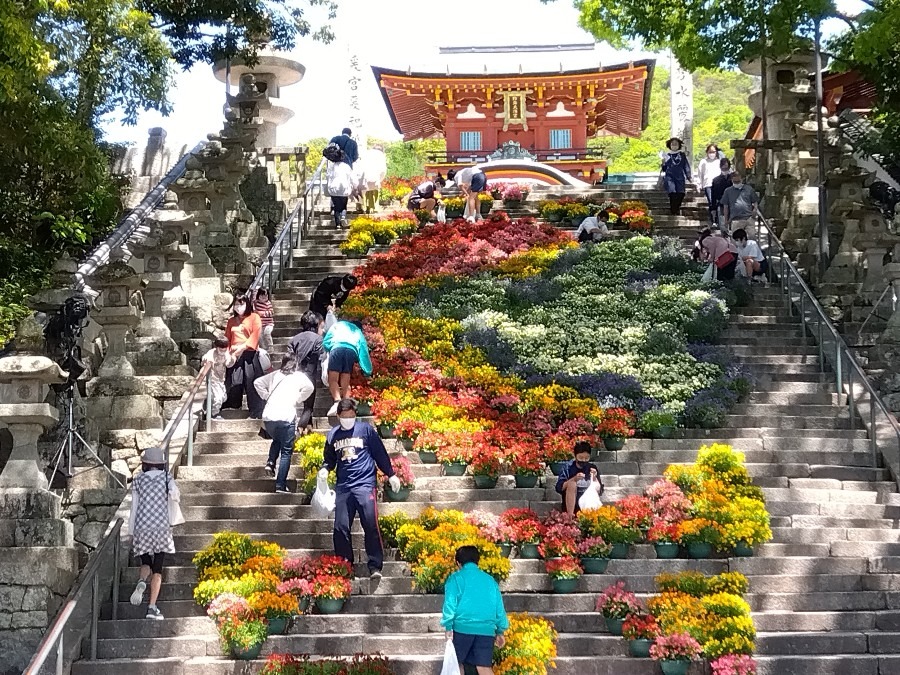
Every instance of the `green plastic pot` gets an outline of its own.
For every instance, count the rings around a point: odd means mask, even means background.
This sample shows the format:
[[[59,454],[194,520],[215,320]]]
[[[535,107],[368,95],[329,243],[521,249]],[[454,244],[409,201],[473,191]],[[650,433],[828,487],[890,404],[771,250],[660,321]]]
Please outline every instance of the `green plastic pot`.
[[[562,221],[563,217],[561,213],[557,212],[551,212],[546,218],[547,221],[551,223],[558,223]]]
[[[365,417],[365,416],[369,416],[372,414],[371,409],[371,404],[368,402],[362,401],[364,402],[358,402],[357,407],[357,415]]]
[[[735,545],[733,553],[734,557],[749,557],[753,556],[754,552],[752,546],[745,542],[740,542]]]
[[[427,594],[436,595],[440,595],[444,594],[445,588],[445,584],[441,584],[433,588],[429,588],[426,592]]]
[[[623,626],[625,619],[621,618],[615,618],[605,617],[605,621],[608,632],[612,635],[618,636],[622,635]]]
[[[604,438],[603,441],[606,450],[611,451],[617,451],[622,450],[626,442],[626,439],[621,437],[612,437],[608,438]]]
[[[520,558],[525,559],[540,559],[540,554],[538,550],[538,545],[530,543],[528,544],[521,544],[518,548]]]
[[[455,462],[453,463],[444,463],[444,475],[450,477],[457,477],[465,475],[467,463]]]
[[[609,564],[609,558],[581,558],[581,563],[584,570],[585,574],[602,574],[606,572]]]
[[[410,452],[413,450],[414,440],[406,438],[401,438],[403,439],[399,439],[402,447],[408,452]]]
[[[496,487],[498,481],[498,477],[485,475],[475,475],[474,477],[475,487],[479,489],[488,489]]]
[[[556,578],[551,580],[552,588],[554,593],[561,594],[567,594],[572,593],[577,589],[578,578]]]
[[[286,617],[278,617],[267,621],[268,635],[282,635],[286,633],[288,627],[289,619]]]
[[[651,433],[653,437],[659,439],[667,439],[671,438],[674,434],[674,427],[670,426],[661,426]]]
[[[247,649],[241,649],[235,646],[231,646],[231,654],[234,659],[245,661],[256,660],[259,656],[263,646],[263,642],[262,642]]]
[[[515,474],[515,484],[517,488],[534,488],[537,484],[540,476],[532,475]]]
[[[384,495],[387,502],[405,502],[408,500],[411,490],[410,488],[402,488],[395,493],[388,484],[384,489]]]
[[[571,221],[572,225],[576,227],[580,226],[586,218],[588,216],[572,216]]]
[[[690,667],[690,661],[684,660],[663,660],[658,662],[661,668],[663,675],[687,675]]]
[[[394,438],[394,426],[386,424],[378,424],[377,429],[380,436],[384,439],[390,439]]]
[[[490,214],[493,207],[492,202],[482,201],[480,204],[480,212],[482,216],[486,216]]]
[[[672,559],[677,558],[679,550],[679,546],[677,543],[667,542],[658,542],[654,544],[657,559]]]
[[[626,543],[617,543],[612,545],[612,549],[609,557],[612,559],[626,559],[628,556],[630,545]]]
[[[692,543],[687,546],[688,554],[690,558],[698,559],[709,558],[712,552],[712,545],[708,543],[704,543]]]
[[[513,209],[521,207],[521,200],[504,200],[504,206],[508,209]]]
[[[554,476],[559,476],[562,471],[565,467],[567,463],[566,461],[559,461],[555,462],[550,462],[549,467],[551,471]]]
[[[306,613],[309,608],[310,604],[310,599],[308,596],[304,596],[298,599],[298,614],[302,614]]]
[[[500,543],[499,546],[501,554],[504,558],[509,558],[511,554],[512,550],[512,545],[508,543]]]
[[[331,615],[339,613],[343,608],[345,601],[344,599],[320,598],[316,598],[315,602],[317,608],[321,614]]]
[[[448,219],[459,218],[463,216],[464,211],[461,209],[449,209],[449,208],[445,210],[445,217]]]
[[[391,235],[384,233],[374,234],[374,240],[376,244],[380,246],[384,246],[388,245],[393,241],[393,237]]]
[[[435,452],[429,451],[420,451],[418,452],[421,462],[424,464],[437,464],[438,462],[437,457]]]
[[[638,658],[649,658],[650,654],[650,648],[654,641],[647,639],[635,639],[629,641],[629,651],[632,656]]]

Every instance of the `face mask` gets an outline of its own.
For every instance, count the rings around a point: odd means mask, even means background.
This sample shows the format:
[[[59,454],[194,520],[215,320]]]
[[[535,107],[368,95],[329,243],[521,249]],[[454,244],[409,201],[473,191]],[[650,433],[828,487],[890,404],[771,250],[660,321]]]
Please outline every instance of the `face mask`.
[[[241,304],[239,304],[234,306],[233,310],[235,315],[243,315],[246,309],[245,305]]]
[[[356,420],[355,416],[354,418],[340,418],[340,425],[342,429],[346,430],[350,430],[354,427]]]
[[[740,182],[733,181],[732,184],[733,186],[738,187],[742,185],[742,183]]]
[[[714,159],[717,157],[717,153],[713,152],[711,152],[707,154],[707,155],[709,159]]]

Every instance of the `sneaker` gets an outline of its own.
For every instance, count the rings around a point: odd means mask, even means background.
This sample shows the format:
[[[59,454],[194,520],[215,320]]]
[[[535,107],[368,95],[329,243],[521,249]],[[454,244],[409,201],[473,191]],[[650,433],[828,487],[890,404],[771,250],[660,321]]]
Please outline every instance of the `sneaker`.
[[[224,421],[224,419],[221,415],[217,415],[212,418],[213,421]]]
[[[264,468],[265,473],[270,477],[275,477],[275,466],[267,463]]]
[[[136,585],[135,589],[131,596],[130,601],[133,606],[138,606],[142,604],[143,598],[147,585],[144,580],[139,580]]]
[[[376,581],[381,580],[383,575],[381,570],[370,570],[370,579]]]
[[[292,494],[292,491],[287,487],[276,487],[275,489],[275,493],[278,494]]]
[[[145,618],[160,621],[164,620],[164,617],[160,610],[154,605],[148,607],[147,613]]]
[[[333,416],[337,415],[338,409],[339,401],[335,401],[334,403],[328,411],[326,416]]]

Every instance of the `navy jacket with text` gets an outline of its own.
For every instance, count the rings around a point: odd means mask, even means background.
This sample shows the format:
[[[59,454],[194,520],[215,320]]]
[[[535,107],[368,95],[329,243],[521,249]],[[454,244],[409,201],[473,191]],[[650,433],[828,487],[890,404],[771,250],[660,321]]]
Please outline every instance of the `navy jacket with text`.
[[[389,477],[394,475],[390,458],[378,433],[371,424],[357,420],[353,428],[347,431],[338,426],[334,427],[327,435],[324,453],[324,467],[330,471],[336,469],[337,480],[335,490],[339,492],[348,492],[355,489],[374,489],[376,485],[376,467]]]

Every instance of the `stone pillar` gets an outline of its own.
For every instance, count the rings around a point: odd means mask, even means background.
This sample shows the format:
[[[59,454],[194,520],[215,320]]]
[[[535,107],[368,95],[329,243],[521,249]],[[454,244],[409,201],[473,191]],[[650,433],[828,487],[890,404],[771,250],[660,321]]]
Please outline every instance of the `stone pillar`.
[[[35,651],[51,619],[55,614],[78,571],[78,555],[73,545],[72,524],[61,518],[60,498],[47,490],[48,483],[37,451],[37,440],[44,430],[55,424],[58,418],[57,409],[44,401],[50,385],[64,381],[66,377],[57,364],[39,352],[43,345],[42,328],[31,316],[21,323],[16,338],[17,352],[0,360],[0,418],[15,439],[12,454],[0,477],[0,662],[5,672],[22,672]]]

